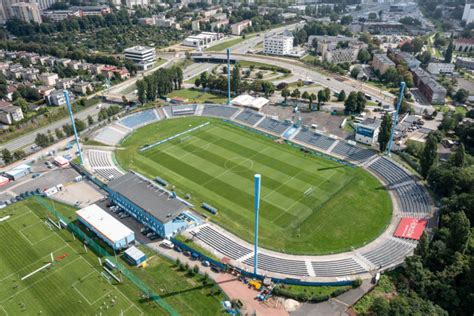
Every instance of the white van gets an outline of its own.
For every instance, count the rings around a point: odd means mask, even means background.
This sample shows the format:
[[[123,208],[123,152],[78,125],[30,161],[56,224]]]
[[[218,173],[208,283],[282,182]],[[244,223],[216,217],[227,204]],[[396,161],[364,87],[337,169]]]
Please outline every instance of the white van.
[[[161,246],[163,246],[165,248],[172,249],[174,248],[174,244],[169,240],[165,239],[161,244]]]
[[[318,125],[314,124],[311,124],[311,128],[315,130],[318,128]]]

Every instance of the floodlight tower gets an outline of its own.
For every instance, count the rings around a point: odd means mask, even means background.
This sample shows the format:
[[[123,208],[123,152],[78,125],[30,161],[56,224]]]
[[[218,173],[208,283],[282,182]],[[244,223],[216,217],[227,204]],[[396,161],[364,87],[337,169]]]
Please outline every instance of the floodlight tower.
[[[227,70],[228,92],[227,90],[228,94],[227,104],[230,105],[231,103],[231,92],[230,81],[231,83],[230,76],[230,48],[227,48]]]
[[[70,118],[73,131],[74,132],[75,140],[79,154],[81,165],[84,165],[84,162],[82,153],[76,128],[70,103],[68,91],[66,90],[64,90],[64,94],[66,103]]]
[[[255,217],[254,238],[254,274],[255,278],[257,276],[258,258],[258,226],[259,214],[260,198],[261,176],[260,174],[255,174],[254,179],[254,201]]]
[[[405,87],[406,86],[405,82],[402,81],[400,84],[400,91],[397,104],[396,106],[396,110],[394,114],[393,119],[391,130],[391,133],[388,146],[387,147],[386,153],[389,157],[391,155],[391,151],[393,143],[393,140],[395,129],[398,123],[398,114],[403,100]]]

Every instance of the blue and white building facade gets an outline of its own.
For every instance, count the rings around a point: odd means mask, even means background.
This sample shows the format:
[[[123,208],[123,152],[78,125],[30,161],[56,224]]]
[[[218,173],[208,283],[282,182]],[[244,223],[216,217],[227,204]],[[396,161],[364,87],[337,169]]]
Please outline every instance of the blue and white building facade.
[[[108,186],[109,199],[147,227],[152,230],[160,236],[164,238],[170,237],[186,229],[195,223],[198,219],[191,214],[186,203],[168,191],[149,180],[135,173],[129,172],[123,176],[110,182]]]
[[[355,124],[356,128],[355,135],[355,140],[358,142],[363,143],[368,145],[372,145],[376,143],[378,137],[380,126],[380,120],[376,118],[368,118],[360,123]]]

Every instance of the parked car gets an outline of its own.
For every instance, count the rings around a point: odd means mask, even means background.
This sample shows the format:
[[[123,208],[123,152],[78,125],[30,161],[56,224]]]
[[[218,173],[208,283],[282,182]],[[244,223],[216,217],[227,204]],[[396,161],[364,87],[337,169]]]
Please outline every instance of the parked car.
[[[174,248],[174,243],[173,243],[169,240],[165,239],[160,245],[165,248],[172,249]]]

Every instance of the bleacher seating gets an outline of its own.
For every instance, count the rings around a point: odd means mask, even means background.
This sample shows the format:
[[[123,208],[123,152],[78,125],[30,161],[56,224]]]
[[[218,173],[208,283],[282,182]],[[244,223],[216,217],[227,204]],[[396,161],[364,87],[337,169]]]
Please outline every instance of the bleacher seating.
[[[400,209],[402,213],[416,213],[419,215],[425,215],[430,213],[431,209],[430,200],[426,191],[417,183],[413,182],[402,186],[397,187],[395,190],[397,196],[400,202]]]
[[[205,104],[204,107],[202,115],[205,116],[210,116],[228,118],[232,117],[238,110],[237,108],[227,106],[219,105],[213,105]]]
[[[291,126],[291,124],[286,122],[282,122],[271,118],[265,118],[257,127],[274,133],[279,135],[281,134],[287,129]]]
[[[336,260],[330,261],[312,261],[311,264],[315,273],[317,277],[326,277],[343,276],[363,273],[367,271],[358,263],[352,258],[347,258],[345,259]]]
[[[219,232],[208,226],[203,226],[197,234],[196,237],[202,241],[226,256],[232,259],[236,259],[249,254],[253,251],[241,245],[228,238]]]
[[[96,136],[93,139],[97,141],[105,144],[114,145],[118,144],[128,133],[131,130],[128,130],[124,127],[115,123],[113,125],[107,126],[100,130]]]
[[[408,181],[413,180],[413,177],[409,174],[403,169],[389,159],[385,157],[381,157],[372,163],[368,168],[384,179],[387,184],[392,185],[399,184]]]
[[[258,253],[258,268],[263,270],[272,272],[276,273],[292,275],[297,276],[308,276],[308,274],[305,262],[302,260],[293,260],[284,258],[280,258],[267,255],[266,254]],[[243,261],[246,265],[253,266],[254,257],[252,256]]]
[[[330,148],[336,140],[332,138],[313,132],[309,130],[304,130],[306,131],[301,131],[293,138],[296,140],[316,147],[324,151]]]
[[[342,141],[341,141],[332,149],[331,153],[334,153],[346,159],[351,160],[355,162],[360,163],[364,162],[375,155],[375,152],[371,150],[352,145]]]
[[[118,123],[130,129],[135,129],[139,127],[150,123],[155,121],[159,119],[159,117],[157,113],[154,109],[148,109],[150,110],[146,110],[128,115],[118,121]]]
[[[109,180],[117,178],[122,176],[123,174],[114,164],[112,160],[111,152],[107,151],[95,150],[88,150],[87,152],[89,163],[96,174],[100,175],[103,179]]]
[[[416,247],[416,243],[411,243],[400,241],[393,239],[389,238],[375,248],[365,252],[362,252],[361,255],[371,262],[378,268],[385,268],[397,264],[402,263],[407,255]]]
[[[247,110],[245,110],[240,113],[236,118],[235,116],[235,120],[248,124],[252,126],[256,124],[263,116],[253,111]]]

